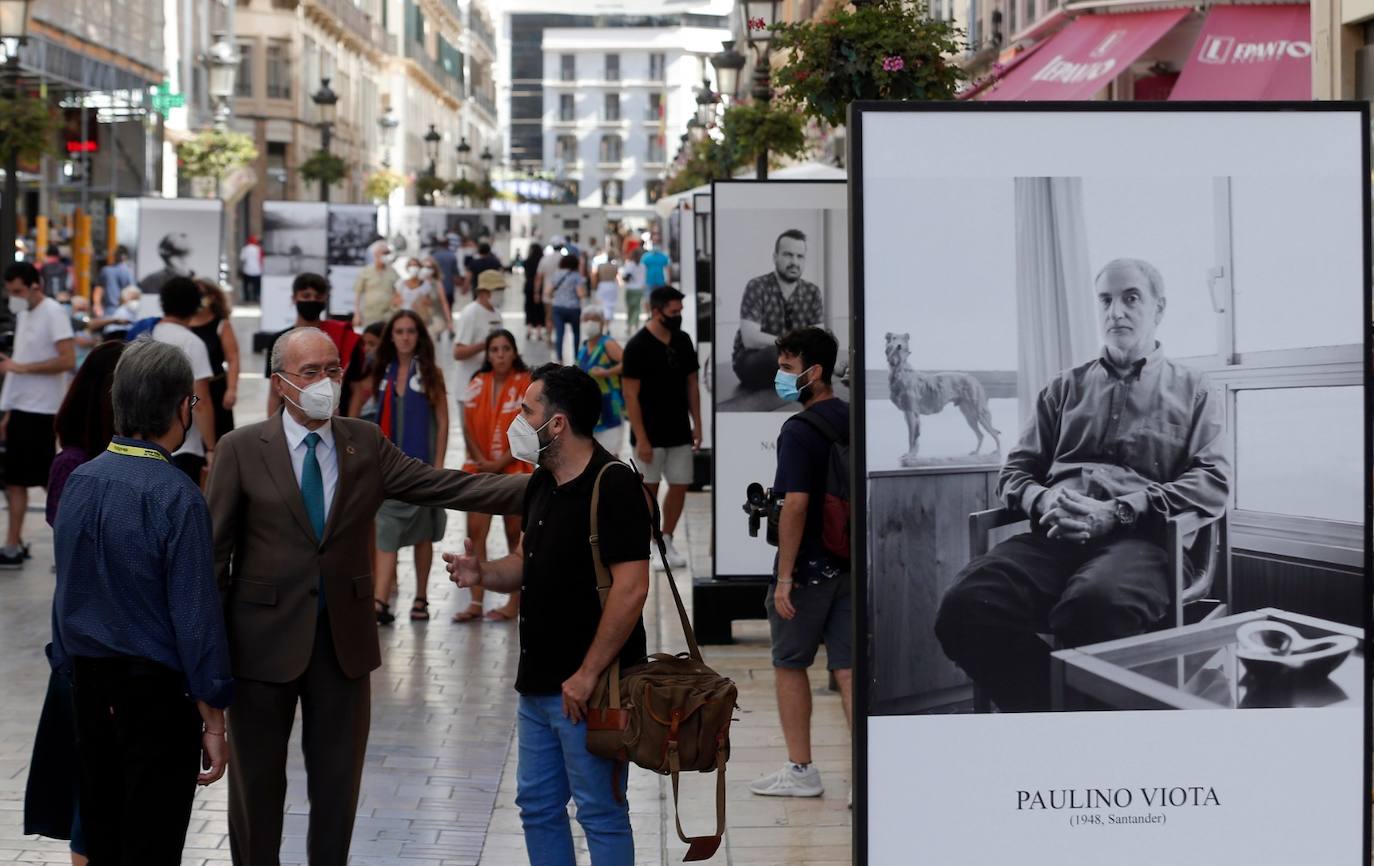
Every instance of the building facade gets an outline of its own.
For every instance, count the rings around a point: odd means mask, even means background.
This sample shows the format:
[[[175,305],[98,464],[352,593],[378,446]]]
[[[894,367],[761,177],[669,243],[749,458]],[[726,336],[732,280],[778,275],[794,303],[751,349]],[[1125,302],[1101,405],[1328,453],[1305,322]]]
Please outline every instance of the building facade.
[[[639,0],[621,0],[614,14],[597,14],[595,4],[573,0],[506,0],[500,24],[500,38],[508,62],[502,64],[498,89],[503,124],[508,131],[507,164],[514,169],[552,173],[572,204],[633,210],[648,208],[662,192],[664,174],[695,107],[695,96],[704,78],[714,78],[708,61],[728,38],[732,0],[703,0],[679,4],[665,13],[665,4]]]

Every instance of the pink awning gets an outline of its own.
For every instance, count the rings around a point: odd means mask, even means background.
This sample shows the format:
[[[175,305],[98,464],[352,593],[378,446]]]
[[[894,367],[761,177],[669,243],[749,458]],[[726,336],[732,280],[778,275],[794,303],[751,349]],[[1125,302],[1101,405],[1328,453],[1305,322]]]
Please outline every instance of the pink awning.
[[[1190,12],[1187,8],[1133,13],[1086,15],[1077,19],[1049,40],[1045,48],[1011,72],[994,87],[988,88],[977,97],[982,100],[1087,100],[1122,73]]]
[[[1194,50],[1170,96],[1170,100],[1311,100],[1311,57],[1310,6],[1302,5],[1215,6],[1209,13]]]

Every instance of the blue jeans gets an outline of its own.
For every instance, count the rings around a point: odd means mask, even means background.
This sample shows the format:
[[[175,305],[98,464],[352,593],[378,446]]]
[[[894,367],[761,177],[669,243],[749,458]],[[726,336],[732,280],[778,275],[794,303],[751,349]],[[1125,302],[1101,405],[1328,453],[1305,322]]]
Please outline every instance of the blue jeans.
[[[519,808],[531,866],[575,866],[575,857],[567,804],[570,798],[576,803],[578,820],[585,832],[593,866],[634,866],[634,848],[626,792],[626,767],[621,763],[597,757],[586,751],[586,721],[575,724],[563,716],[562,695],[519,696],[518,716],[519,749],[516,804]]]
[[[582,313],[581,308],[554,306],[553,311],[554,325],[556,337],[556,362],[563,365],[564,329],[565,324],[571,327],[573,336],[573,350],[574,360],[580,343],[580,324]]]

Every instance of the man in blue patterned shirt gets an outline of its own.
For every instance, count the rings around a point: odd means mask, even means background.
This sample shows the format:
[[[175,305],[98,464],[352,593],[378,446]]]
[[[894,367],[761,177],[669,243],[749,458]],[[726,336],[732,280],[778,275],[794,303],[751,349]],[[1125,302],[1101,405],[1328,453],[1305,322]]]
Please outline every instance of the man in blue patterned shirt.
[[[196,786],[212,784],[223,775],[227,762],[224,711],[231,697],[229,654],[221,603],[214,579],[212,530],[208,508],[197,486],[169,460],[193,423],[193,378],[188,360],[176,346],[144,340],[127,347],[116,368],[112,388],[115,436],[107,451],[75,470],[66,485],[54,526],[57,574],[53,611],[52,665],[74,675],[81,814],[92,863],[179,864]]]

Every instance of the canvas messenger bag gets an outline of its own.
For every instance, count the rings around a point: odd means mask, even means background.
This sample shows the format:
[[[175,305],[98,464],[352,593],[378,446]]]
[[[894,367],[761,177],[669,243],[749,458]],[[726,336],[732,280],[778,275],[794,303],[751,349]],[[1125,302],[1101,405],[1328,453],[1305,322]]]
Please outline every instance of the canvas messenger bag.
[[[725,767],[729,754],[729,731],[738,691],[732,680],[721,676],[705,664],[668,563],[658,523],[657,503],[650,499],[653,535],[678,612],[689,651],[675,655],[656,653],[643,662],[621,671],[618,659],[609,666],[588,704],[587,750],[600,757],[631,763],[671,777],[675,812],[678,808],[680,771],[716,772],[716,829],[714,835],[687,837],[679,815],[675,815],[678,837],[690,846],[684,861],[707,860],[717,852],[725,827]],[[601,559],[598,529],[598,509],[601,478],[614,465],[633,472],[628,465],[613,461],[600,469],[592,492],[589,538],[603,610],[612,585],[611,575]]]

